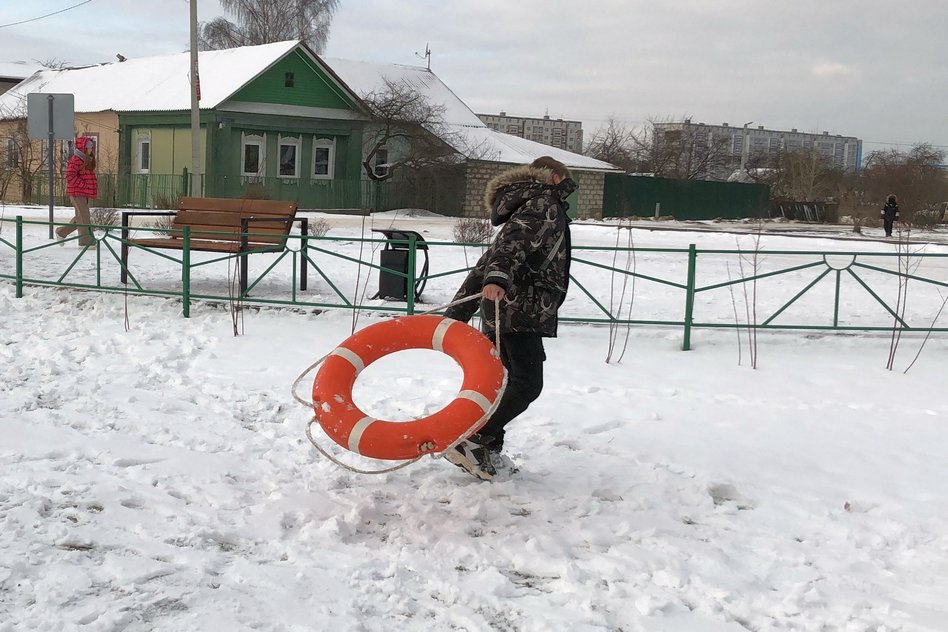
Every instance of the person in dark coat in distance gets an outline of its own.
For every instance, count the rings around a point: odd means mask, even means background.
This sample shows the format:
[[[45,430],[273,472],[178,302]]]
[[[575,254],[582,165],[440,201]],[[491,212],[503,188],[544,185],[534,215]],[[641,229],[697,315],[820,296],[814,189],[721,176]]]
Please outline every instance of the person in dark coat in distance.
[[[899,208],[896,195],[890,193],[881,211],[881,216],[883,220],[884,228],[886,237],[891,237],[894,222],[899,220]]]
[[[493,226],[502,226],[493,241],[463,282],[455,297],[455,301],[481,293],[480,307],[483,332],[494,341],[498,328],[501,334],[501,359],[509,374],[504,394],[488,421],[479,431],[445,454],[446,459],[479,478],[489,480],[504,461],[501,457],[506,426],[539,397],[543,387],[544,337],[556,337],[559,309],[565,299],[568,287],[571,248],[567,199],[578,187],[565,164],[545,155],[528,165],[512,168],[493,178],[486,187],[485,202]],[[478,307],[478,301],[471,300],[448,308],[445,316],[465,322],[472,318]],[[499,301],[499,321],[495,313],[495,301]]]

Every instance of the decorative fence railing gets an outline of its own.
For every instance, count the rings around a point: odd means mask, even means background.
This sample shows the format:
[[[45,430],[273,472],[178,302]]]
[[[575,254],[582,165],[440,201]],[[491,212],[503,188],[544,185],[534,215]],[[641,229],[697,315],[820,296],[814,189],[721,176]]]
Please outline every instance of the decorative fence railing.
[[[760,249],[751,240],[736,249],[662,248],[574,245],[570,295],[560,311],[561,321],[616,326],[654,325],[681,328],[683,349],[689,349],[694,328],[746,328],[756,330],[888,331],[945,332],[938,320],[948,298],[948,254],[896,243],[879,251],[800,251]],[[421,250],[414,234],[403,240],[290,234],[286,250],[270,253],[230,254],[145,249],[131,246],[127,268],[129,283],[121,284],[123,234],[118,226],[94,226],[95,244],[76,250],[77,241],[67,241],[65,249],[46,239],[48,223],[17,218],[0,221],[0,279],[13,283],[18,298],[26,285],[63,287],[180,299],[184,316],[189,316],[192,304],[208,301],[247,305],[280,305],[306,308],[360,310],[394,314],[413,314],[450,301],[463,276],[481,254],[483,245],[425,241]],[[425,287],[423,298],[406,290],[404,302],[374,297],[372,276],[403,279],[405,288]],[[395,268],[378,264],[380,251],[391,247],[407,251],[404,267]],[[245,294],[234,293],[239,257],[248,257],[250,273]],[[301,265],[309,268],[309,290],[301,291],[297,281]],[[165,234],[167,229],[135,226],[134,233]],[[417,259],[423,249],[431,265],[420,266]]]

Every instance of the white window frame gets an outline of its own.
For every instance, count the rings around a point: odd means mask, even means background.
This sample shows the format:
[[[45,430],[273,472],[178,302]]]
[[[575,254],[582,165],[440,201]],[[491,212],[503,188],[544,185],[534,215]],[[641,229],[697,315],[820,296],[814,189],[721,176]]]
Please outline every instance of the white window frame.
[[[277,165],[277,176],[281,178],[298,179],[300,176],[300,170],[302,143],[301,138],[297,137],[278,137]],[[295,148],[295,161],[293,174],[284,174],[280,173],[282,166],[282,149],[286,146],[291,146]]]
[[[150,173],[150,166],[152,161],[151,142],[151,138],[149,134],[148,136],[139,136],[136,140],[136,152],[135,161],[136,173],[142,174],[146,174]],[[148,167],[143,167],[143,146],[148,145]]]
[[[313,180],[332,180],[334,177],[334,168],[336,148],[336,139],[314,137],[310,174]],[[317,159],[317,149],[328,149],[328,165],[326,174],[316,174]]]
[[[63,171],[74,153],[74,140],[61,140],[60,155],[61,168]]]
[[[265,175],[266,169],[266,135],[242,134],[241,141],[241,175],[244,177],[261,177]],[[249,173],[246,169],[246,148],[249,146],[258,146],[258,171]]]

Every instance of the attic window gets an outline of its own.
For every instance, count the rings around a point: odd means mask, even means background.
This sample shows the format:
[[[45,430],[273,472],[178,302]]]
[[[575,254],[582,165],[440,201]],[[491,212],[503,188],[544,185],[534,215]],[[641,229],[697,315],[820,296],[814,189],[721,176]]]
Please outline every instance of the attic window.
[[[284,83],[285,87],[291,88],[294,87],[294,72],[285,72],[285,78]]]

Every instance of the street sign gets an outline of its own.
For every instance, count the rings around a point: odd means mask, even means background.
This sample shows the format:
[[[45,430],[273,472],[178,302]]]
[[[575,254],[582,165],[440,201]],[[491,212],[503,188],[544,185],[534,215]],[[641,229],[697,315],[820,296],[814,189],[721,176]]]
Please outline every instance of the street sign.
[[[27,97],[27,134],[30,139],[47,140],[47,154],[49,199],[49,239],[53,239],[54,223],[54,141],[58,139],[71,141],[74,137],[74,94],[29,93]]]
[[[52,139],[74,140],[74,94],[30,93],[27,97],[27,132],[29,138],[46,140],[50,139],[50,126],[52,126]]]

